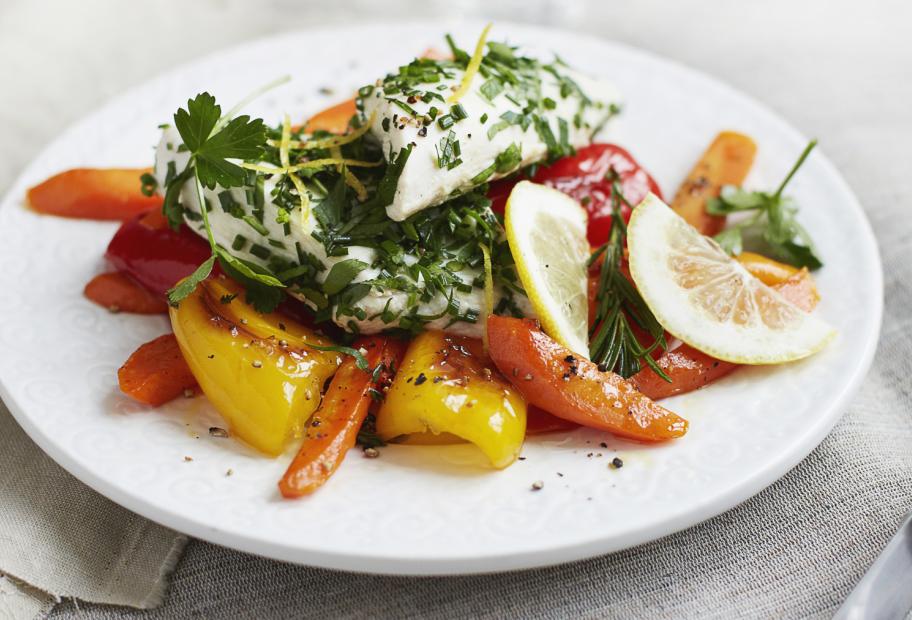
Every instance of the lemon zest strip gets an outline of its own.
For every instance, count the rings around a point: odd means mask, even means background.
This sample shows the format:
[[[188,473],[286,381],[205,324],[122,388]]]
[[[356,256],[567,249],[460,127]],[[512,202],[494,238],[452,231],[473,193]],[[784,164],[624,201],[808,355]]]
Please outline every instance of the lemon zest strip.
[[[367,198],[367,191],[365,187],[361,182],[351,171],[348,167],[339,163],[336,167],[338,172],[342,175],[347,185],[354,190],[359,201],[364,202]],[[340,146],[334,146],[330,148],[330,153],[333,158],[343,159]]]
[[[243,162],[239,165],[243,168],[269,174],[280,174],[309,169],[326,167],[341,164],[352,167],[376,167],[382,164],[382,160],[374,162],[342,158],[332,158],[325,158],[317,159],[286,167],[279,167]]]
[[[448,98],[448,103],[455,103],[468,92],[475,74],[477,73],[481,64],[486,40],[487,36],[492,24],[488,23],[484,28],[478,40],[473,54],[468,63],[460,85]]]
[[[300,149],[328,149],[337,146],[341,146],[355,141],[364,135],[368,132],[375,118],[375,113],[372,113],[364,125],[348,134],[321,139],[304,141],[296,140],[291,140],[289,144],[291,148]],[[276,146],[279,144],[274,140],[269,140],[269,145]]]

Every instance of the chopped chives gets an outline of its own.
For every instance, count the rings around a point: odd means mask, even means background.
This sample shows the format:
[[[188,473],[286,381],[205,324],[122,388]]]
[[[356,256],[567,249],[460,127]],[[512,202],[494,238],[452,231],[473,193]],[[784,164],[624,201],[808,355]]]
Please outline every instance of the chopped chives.
[[[256,218],[253,216],[248,214],[243,216],[242,219],[261,235],[264,236],[268,236],[269,232],[267,228]]]
[[[450,107],[450,114],[454,120],[457,122],[464,119],[468,117],[468,115],[465,109],[461,103],[458,103]]]
[[[267,248],[263,246],[257,244],[253,244],[250,249],[249,252],[255,256],[263,260],[267,260],[271,255],[271,251]]]

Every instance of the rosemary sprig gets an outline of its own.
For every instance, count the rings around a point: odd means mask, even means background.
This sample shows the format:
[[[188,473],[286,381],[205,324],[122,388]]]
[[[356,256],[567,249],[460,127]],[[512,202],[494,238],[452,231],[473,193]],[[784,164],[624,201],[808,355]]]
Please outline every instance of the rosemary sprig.
[[[621,270],[626,234],[626,225],[620,213],[622,203],[633,208],[623,195],[619,181],[613,171],[611,203],[613,223],[608,241],[592,253],[588,263],[590,267],[603,257],[596,296],[596,317],[590,332],[590,358],[604,372],[613,371],[626,379],[640,371],[644,363],[666,381],[672,381],[650,355],[658,349],[667,349],[664,331],[633,284],[625,276]],[[645,348],[639,341],[631,326],[631,319],[652,338],[652,344]]]

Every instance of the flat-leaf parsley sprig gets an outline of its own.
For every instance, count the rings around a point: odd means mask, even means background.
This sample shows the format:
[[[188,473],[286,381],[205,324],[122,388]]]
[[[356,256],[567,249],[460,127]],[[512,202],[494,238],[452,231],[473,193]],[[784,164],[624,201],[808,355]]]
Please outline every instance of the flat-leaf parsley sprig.
[[[613,371],[626,379],[640,371],[643,362],[666,381],[672,381],[651,356],[658,349],[667,349],[664,330],[655,317],[635,287],[627,278],[621,270],[626,234],[626,225],[620,213],[621,202],[633,208],[623,195],[616,174],[613,169],[608,173],[612,183],[611,203],[613,220],[609,240],[593,252],[589,260],[590,267],[603,256],[596,295],[595,319],[590,330],[590,358],[604,372]],[[631,326],[631,319],[652,338],[652,344],[647,347],[641,344]]]
[[[167,187],[163,210],[172,226],[181,224],[183,216],[183,208],[179,201],[181,189],[186,182],[193,182],[206,234],[213,254],[187,278],[168,292],[169,303],[175,305],[192,293],[198,284],[209,276],[216,260],[232,275],[238,276],[247,283],[269,288],[284,288],[284,283],[271,275],[263,273],[231,255],[215,241],[209,222],[205,196],[203,188],[213,189],[218,185],[227,188],[243,186],[247,180],[246,170],[228,159],[256,159],[264,154],[267,141],[266,127],[261,119],[251,120],[247,114],[233,118],[222,117],[221,108],[211,94],[204,92],[189,100],[186,109],[180,108],[174,115],[175,126],[190,154],[190,158],[184,171],[175,177]]]
[[[785,178],[774,193],[749,191],[733,186],[724,186],[719,197],[707,200],[706,211],[713,215],[726,215],[738,212],[753,212],[752,216],[717,234],[714,238],[727,253],[734,255],[742,252],[744,241],[744,233],[761,238],[775,258],[798,267],[805,267],[814,270],[823,266],[808,231],[795,219],[798,209],[794,202],[783,195],[785,188],[817,144],[817,140],[811,140]]]

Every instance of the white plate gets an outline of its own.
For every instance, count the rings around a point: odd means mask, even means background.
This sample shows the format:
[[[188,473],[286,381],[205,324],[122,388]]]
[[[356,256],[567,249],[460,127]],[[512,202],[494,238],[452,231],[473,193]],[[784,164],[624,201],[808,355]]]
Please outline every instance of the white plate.
[[[228,106],[262,83],[286,72],[296,80],[250,105],[249,111],[277,123],[283,110],[300,119],[370,81],[429,46],[442,44],[443,25],[430,23],[362,26],[290,34],[257,41],[186,65],[125,94],[65,132],[28,167],[5,200],[0,215],[0,394],[26,432],[55,460],[94,489],[139,514],[193,536],[249,552],[304,564],[377,573],[435,574],[495,571],[559,563],[614,551],[661,537],[723,512],[769,485],[808,454],[825,437],[865,375],[876,345],[882,306],[882,274],[874,238],[855,197],[827,159],[815,152],[790,187],[827,266],[817,276],[823,298],[818,311],[841,332],[829,349],[808,361],[784,367],[743,369],[702,391],[666,402],[692,422],[688,436],[664,447],[642,447],[583,430],[527,441],[522,461],[502,472],[487,470],[471,447],[389,447],[374,461],[353,452],[333,480],[315,496],[299,501],[281,500],[275,486],[289,459],[264,459],[231,440],[210,438],[206,428],[219,422],[203,398],[181,400],[155,411],[136,405],[117,391],[115,371],[136,346],[168,330],[167,319],[111,314],[82,298],[82,286],[104,267],[102,255],[116,225],[37,216],[22,207],[25,188],[67,167],[149,165],[160,124],[197,91],[209,90]],[[807,140],[763,106],[702,74],[636,50],[577,34],[497,23],[493,34],[547,53],[553,49],[572,65],[614,81],[626,96],[626,111],[606,137],[630,149],[670,194],[717,131],[731,127],[756,137],[760,150],[751,183],[772,188],[792,163]],[[472,46],[482,24],[464,23],[451,28],[463,46]],[[608,469],[614,455],[625,460],[622,470]],[[543,491],[529,491],[535,480],[545,481]],[[319,94],[320,87],[333,87],[338,95]]]

